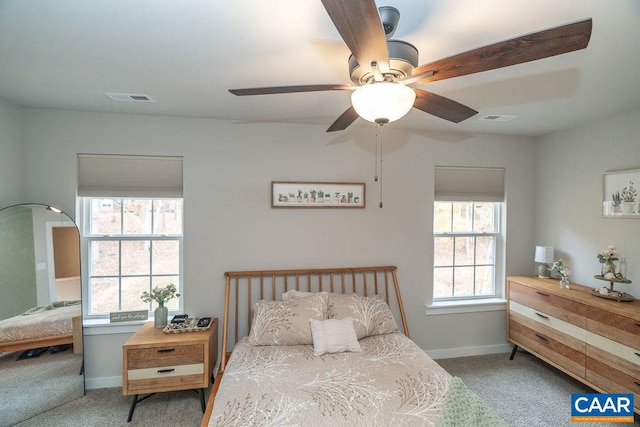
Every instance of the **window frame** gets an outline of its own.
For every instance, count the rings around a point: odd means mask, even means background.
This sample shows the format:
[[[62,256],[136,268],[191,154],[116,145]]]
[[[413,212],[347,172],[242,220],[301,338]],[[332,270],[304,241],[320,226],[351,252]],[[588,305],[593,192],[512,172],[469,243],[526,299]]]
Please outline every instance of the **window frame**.
[[[455,268],[455,237],[477,237],[490,236],[494,238],[493,271],[493,293],[484,295],[475,295],[454,296],[455,282],[455,269],[453,274],[452,295],[445,297],[436,297],[435,279],[433,280],[431,304],[427,304],[427,308],[464,306],[493,304],[495,302],[502,303],[504,291],[500,279],[504,277],[502,263],[504,256],[504,235],[505,225],[503,221],[504,202],[488,201],[454,200],[433,200],[433,219],[432,230],[434,251],[432,261],[434,279],[437,268]],[[494,232],[475,232],[471,231],[457,232],[452,231],[440,232],[435,231],[435,209],[437,203],[448,203],[452,205],[456,203],[471,203],[473,208],[476,203],[493,203],[493,212]],[[436,252],[435,254],[436,240],[440,238],[453,238],[453,253],[452,264],[442,265],[436,267],[435,263]],[[474,263],[469,265],[474,267],[488,265],[486,264],[476,264],[475,259],[475,251],[476,245],[474,241]],[[451,208],[452,224],[454,212]],[[475,215],[475,210],[471,210]],[[471,220],[473,225],[473,217]]]
[[[82,223],[81,232],[81,250],[84,255],[82,264],[83,290],[84,299],[83,304],[83,315],[86,320],[109,319],[109,313],[91,313],[92,304],[91,279],[103,277],[117,277],[119,282],[118,291],[118,306],[121,307],[122,301],[122,289],[121,284],[122,278],[137,277],[175,277],[177,274],[153,274],[152,264],[154,259],[149,258],[150,269],[148,274],[122,274],[122,262],[119,263],[118,276],[110,275],[104,276],[100,275],[92,276],[91,271],[91,242],[103,242],[110,241],[125,242],[147,240],[153,245],[153,241],[177,241],[179,246],[178,275],[178,291],[181,296],[178,300],[178,308],[169,310],[170,314],[183,312],[183,302],[184,288],[183,284],[184,216],[184,199],[180,197],[140,197],[120,196],[89,196],[80,198],[80,204]],[[153,200],[180,200],[182,205],[181,234],[150,233],[100,234],[91,232],[91,204],[93,199],[147,200],[151,200],[153,205]],[[123,211],[120,216],[121,226],[121,232],[124,228],[124,202],[120,207]],[[154,302],[149,302],[149,318],[153,318]],[[122,246],[118,245],[119,259],[121,261]],[[155,221],[152,215],[151,224]]]

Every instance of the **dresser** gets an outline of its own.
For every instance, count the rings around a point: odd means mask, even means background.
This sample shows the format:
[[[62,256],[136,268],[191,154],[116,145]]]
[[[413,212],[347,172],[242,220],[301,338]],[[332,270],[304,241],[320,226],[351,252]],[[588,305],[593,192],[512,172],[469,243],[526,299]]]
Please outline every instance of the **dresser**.
[[[507,290],[508,308],[507,327],[508,339],[513,345],[512,360],[518,347],[522,348],[599,392],[608,393],[635,393],[635,412],[640,414],[640,301],[620,302],[600,298],[592,294],[592,288],[572,283],[570,289],[560,289],[557,279],[542,279],[535,277],[513,276],[507,278]]]
[[[209,386],[217,359],[218,319],[213,317],[209,330],[195,332],[165,333],[159,328],[155,328],[152,322],[147,322],[131,337],[123,344],[123,395],[133,395],[128,421],[130,422],[137,403],[158,392],[197,389],[200,395],[201,409],[205,411],[204,392]],[[140,394],[148,395],[139,399]]]

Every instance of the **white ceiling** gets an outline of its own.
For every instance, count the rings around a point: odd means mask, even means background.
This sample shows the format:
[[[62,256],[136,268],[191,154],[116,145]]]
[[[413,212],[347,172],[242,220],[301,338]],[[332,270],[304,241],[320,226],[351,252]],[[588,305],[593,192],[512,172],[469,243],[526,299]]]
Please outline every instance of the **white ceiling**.
[[[232,96],[226,89],[299,84],[349,84],[347,60],[349,53],[319,0],[0,0],[0,98],[18,106],[227,119],[248,122],[274,122],[330,125],[350,104],[348,91],[323,92],[245,97]],[[636,0],[378,0],[378,6],[389,5],[400,9],[401,19],[394,38],[410,42],[419,49],[421,64],[513,37],[589,17],[593,18],[593,32],[589,46],[584,50],[521,65],[431,83],[419,87],[453,99],[479,111],[478,115],[456,125],[414,109],[400,121],[387,125],[419,131],[428,130],[539,135],[640,108],[640,3]],[[107,92],[146,94],[155,99],[154,103],[114,102],[103,93]],[[487,122],[478,119],[490,114],[519,116],[510,122]],[[372,126],[360,118],[351,126]]]

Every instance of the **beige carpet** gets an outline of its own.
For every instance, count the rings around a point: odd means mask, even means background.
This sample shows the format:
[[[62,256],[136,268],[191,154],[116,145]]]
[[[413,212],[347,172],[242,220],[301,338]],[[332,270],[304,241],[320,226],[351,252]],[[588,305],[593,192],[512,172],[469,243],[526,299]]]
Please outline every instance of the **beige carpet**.
[[[607,424],[570,423],[570,401],[571,393],[591,392],[588,388],[525,352],[519,352],[511,362],[508,354],[502,354],[438,360],[452,375],[458,376],[508,422],[510,426],[519,427],[605,426]],[[131,397],[122,397],[120,388],[88,390],[86,396],[20,424],[18,426],[157,426],[199,426],[202,417],[198,395],[192,392],[167,393],[156,395],[139,404],[130,424],[126,423]],[[609,424],[619,427],[631,426],[631,424]],[[640,426],[637,416],[635,425]]]
[[[22,352],[7,353],[0,355],[0,426],[8,426],[30,418],[37,414],[83,396],[84,390],[84,380],[80,373],[82,361],[82,355],[73,354],[70,349],[65,351],[52,354],[50,350],[35,358],[16,360]]]

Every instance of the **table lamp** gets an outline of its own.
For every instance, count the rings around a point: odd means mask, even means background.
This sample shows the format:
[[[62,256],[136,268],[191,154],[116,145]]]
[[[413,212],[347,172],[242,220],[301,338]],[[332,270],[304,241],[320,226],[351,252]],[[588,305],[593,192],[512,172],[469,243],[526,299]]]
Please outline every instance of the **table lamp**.
[[[538,277],[543,278],[550,278],[549,264],[554,262],[554,251],[553,247],[543,246],[536,246],[535,257],[535,262],[542,263],[538,265]]]

